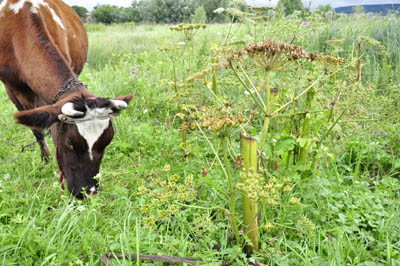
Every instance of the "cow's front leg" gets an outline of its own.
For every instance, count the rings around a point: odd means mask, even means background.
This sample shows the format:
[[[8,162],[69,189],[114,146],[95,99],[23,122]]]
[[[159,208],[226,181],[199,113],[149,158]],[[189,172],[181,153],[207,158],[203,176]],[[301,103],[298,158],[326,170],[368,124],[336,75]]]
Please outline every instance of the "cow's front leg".
[[[40,146],[41,152],[41,159],[45,162],[47,163],[49,160],[50,155],[50,151],[46,141],[44,133],[42,131],[32,130],[32,131],[35,136],[37,141]]]

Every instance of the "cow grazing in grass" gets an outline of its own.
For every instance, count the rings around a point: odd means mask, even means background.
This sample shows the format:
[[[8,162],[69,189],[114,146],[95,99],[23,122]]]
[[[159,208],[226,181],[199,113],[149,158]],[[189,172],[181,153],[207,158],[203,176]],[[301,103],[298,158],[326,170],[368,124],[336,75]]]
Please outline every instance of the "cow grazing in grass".
[[[111,99],[98,97],[89,92],[83,84],[77,78],[84,66],[87,56],[88,44],[87,35],[79,17],[72,9],[60,0],[3,0],[0,4],[0,79],[5,85],[8,96],[15,105],[19,112],[15,114],[17,122],[29,127],[33,132],[40,146],[42,160],[48,160],[49,150],[44,137],[44,130],[51,128],[51,133],[56,149],[56,154],[61,174],[65,176],[69,190],[73,195],[79,198],[83,197],[82,191],[89,193],[97,192],[98,183],[95,177],[98,173],[105,148],[112,140],[114,133],[112,125],[112,119],[120,110],[125,109],[132,98],[132,95]]]

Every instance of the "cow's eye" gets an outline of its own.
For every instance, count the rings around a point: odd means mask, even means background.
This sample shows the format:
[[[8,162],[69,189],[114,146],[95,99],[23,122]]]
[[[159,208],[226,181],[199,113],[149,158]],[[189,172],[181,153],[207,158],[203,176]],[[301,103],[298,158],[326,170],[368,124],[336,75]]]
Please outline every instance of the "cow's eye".
[[[69,138],[67,141],[67,147],[72,150],[74,149],[72,143],[72,142]]]

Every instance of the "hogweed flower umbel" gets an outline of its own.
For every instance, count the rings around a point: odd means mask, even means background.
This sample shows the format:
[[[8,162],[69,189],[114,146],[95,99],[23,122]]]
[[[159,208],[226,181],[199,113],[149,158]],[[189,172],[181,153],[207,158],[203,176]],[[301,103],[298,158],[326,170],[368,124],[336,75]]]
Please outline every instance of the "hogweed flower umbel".
[[[255,61],[258,66],[267,71],[272,70],[284,70],[287,63],[301,59],[325,61],[328,63],[343,64],[345,63],[344,59],[324,55],[310,52],[297,45],[281,42],[275,42],[267,40],[266,41],[257,43],[251,43],[243,49],[234,51],[227,57],[225,67],[232,68],[235,62],[241,59],[246,54]]]
[[[173,31],[183,32],[185,36],[186,40],[190,41],[191,40],[192,40],[196,31],[200,29],[204,29],[208,27],[207,26],[206,24],[183,24],[183,23],[178,25],[169,27],[170,30]]]

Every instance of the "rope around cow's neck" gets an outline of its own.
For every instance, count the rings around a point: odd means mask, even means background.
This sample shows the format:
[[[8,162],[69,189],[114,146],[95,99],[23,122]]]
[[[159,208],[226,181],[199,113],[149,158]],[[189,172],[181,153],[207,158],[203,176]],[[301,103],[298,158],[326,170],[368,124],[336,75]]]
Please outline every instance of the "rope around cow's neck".
[[[59,147],[61,132],[63,124],[64,124],[62,120],[59,125],[58,136],[57,136],[56,153],[56,158],[57,162],[60,172],[59,182],[60,182],[61,188],[64,192],[65,189],[63,181],[64,179],[64,174],[60,163],[59,156]]]

